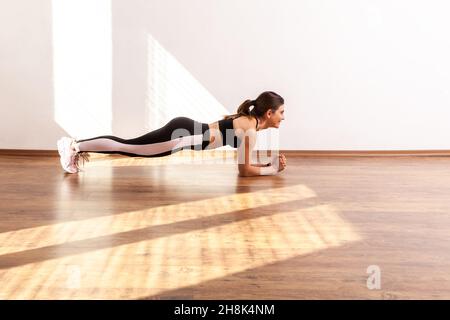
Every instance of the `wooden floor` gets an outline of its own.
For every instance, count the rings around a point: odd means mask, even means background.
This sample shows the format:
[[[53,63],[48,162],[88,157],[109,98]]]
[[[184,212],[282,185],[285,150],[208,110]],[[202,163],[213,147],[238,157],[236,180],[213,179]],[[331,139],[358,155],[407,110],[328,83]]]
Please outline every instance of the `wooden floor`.
[[[119,156],[99,156],[87,164],[83,173],[63,174],[56,156],[4,156],[0,158],[0,299],[7,299],[244,299],[450,299],[450,157],[313,157],[287,156],[288,167],[281,175],[250,178],[238,178],[235,166],[206,159],[200,161],[186,161],[174,155],[158,159],[130,158]],[[368,285],[368,268],[380,271],[380,288],[369,290]]]

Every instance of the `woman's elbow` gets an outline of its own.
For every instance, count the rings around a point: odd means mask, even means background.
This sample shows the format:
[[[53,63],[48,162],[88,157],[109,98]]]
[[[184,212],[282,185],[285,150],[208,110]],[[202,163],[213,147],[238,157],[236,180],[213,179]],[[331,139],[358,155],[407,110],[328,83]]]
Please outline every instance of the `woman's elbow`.
[[[247,166],[241,165],[238,166],[239,176],[242,177],[246,177],[251,176],[250,171]]]
[[[239,170],[239,176],[242,177],[248,177],[249,175],[249,173],[247,171],[243,170]]]
[[[239,176],[243,177],[247,177],[258,176],[259,174],[258,169],[260,168],[256,168],[251,166],[240,166],[239,169]]]

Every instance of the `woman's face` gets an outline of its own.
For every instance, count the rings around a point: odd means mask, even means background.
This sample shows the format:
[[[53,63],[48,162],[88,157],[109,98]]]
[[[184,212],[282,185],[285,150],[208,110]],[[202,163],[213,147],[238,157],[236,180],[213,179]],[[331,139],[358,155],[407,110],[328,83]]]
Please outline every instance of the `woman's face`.
[[[268,115],[270,114],[269,123],[269,127],[279,128],[281,121],[284,120],[284,105],[282,105],[274,112],[271,111]]]

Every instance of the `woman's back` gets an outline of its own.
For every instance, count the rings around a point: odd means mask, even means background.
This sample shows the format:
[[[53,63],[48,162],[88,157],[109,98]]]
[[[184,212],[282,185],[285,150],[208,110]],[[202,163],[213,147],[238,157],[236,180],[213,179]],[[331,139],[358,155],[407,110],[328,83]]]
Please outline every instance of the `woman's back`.
[[[223,119],[209,124],[210,134],[210,144],[209,148],[214,148],[218,147],[222,145],[229,145],[232,147],[237,148],[240,144],[240,139],[236,135],[236,130],[241,130],[244,132],[249,129],[256,128],[257,119],[251,116],[244,116],[240,115],[235,117],[227,119]],[[222,141],[223,138],[226,141]]]

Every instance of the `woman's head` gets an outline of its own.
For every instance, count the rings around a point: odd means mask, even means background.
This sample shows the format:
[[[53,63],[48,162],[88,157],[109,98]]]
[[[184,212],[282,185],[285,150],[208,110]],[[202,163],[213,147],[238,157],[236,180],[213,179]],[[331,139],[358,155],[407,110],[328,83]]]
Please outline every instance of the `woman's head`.
[[[284,100],[281,96],[274,92],[270,91],[265,91],[258,96],[255,100],[246,100],[239,106],[236,114],[229,116],[225,116],[225,119],[232,118],[239,116],[254,116],[261,120],[267,122],[267,127],[273,127],[278,128],[281,122],[284,118]]]

